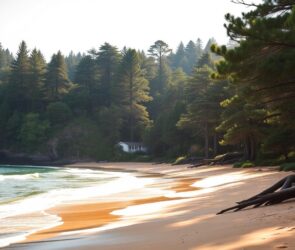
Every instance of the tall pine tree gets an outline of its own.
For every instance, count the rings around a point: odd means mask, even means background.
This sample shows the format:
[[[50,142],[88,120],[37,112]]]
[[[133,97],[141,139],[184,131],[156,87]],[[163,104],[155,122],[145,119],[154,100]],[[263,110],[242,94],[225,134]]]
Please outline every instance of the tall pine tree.
[[[142,139],[140,138],[144,128],[149,124],[149,116],[145,106],[143,104],[151,100],[151,98],[149,95],[149,90],[148,81],[144,78],[143,73],[140,67],[139,60],[137,53],[134,49],[127,49],[124,54],[122,60],[119,79],[120,79],[121,91],[123,91],[122,96],[123,103],[125,111],[125,129],[122,130],[128,131],[128,137],[124,139],[127,139],[131,141]]]

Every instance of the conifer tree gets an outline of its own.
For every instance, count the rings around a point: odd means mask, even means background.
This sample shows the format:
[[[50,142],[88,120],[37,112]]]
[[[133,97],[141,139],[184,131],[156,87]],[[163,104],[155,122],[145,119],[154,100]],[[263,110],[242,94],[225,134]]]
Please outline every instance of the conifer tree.
[[[152,46],[151,45],[148,51],[150,55],[156,59],[158,63],[158,77],[156,85],[154,88],[153,92],[160,94],[163,93],[164,89],[166,88],[168,83],[167,70],[167,63],[165,62],[165,58],[167,54],[171,52],[171,50],[168,45],[168,44],[161,40],[157,40]]]
[[[100,77],[100,88],[99,92],[100,94],[99,101],[102,106],[110,107],[113,101],[113,96],[115,95],[114,91],[116,91],[116,75],[118,70],[118,66],[120,61],[120,55],[117,48],[113,46],[108,43],[104,43],[99,49],[99,51],[94,50],[90,51],[91,55],[95,57],[98,65]]]
[[[213,138],[213,142],[214,155],[217,151],[217,137],[215,129],[220,120],[220,116],[221,112],[220,103],[225,97],[223,88],[225,83],[223,82],[215,82],[211,79],[212,65],[209,54],[205,53],[200,60],[186,86],[186,91],[185,89],[187,104],[187,112],[183,114],[178,123],[179,128],[186,129],[186,128],[191,130],[195,136],[201,134],[204,139],[204,147],[205,157],[208,158],[209,156],[210,138]]]
[[[201,39],[199,37],[196,42],[196,48],[197,54],[196,52],[197,56],[198,59],[202,56],[203,52],[203,43]]]
[[[46,62],[40,50],[34,49],[33,49],[30,56],[30,86],[31,106],[30,111],[37,112],[42,110],[42,107],[44,111],[43,103],[42,102],[45,97],[45,84],[46,66]]]
[[[125,117],[125,125],[128,131],[129,129],[128,138],[131,142],[132,141],[140,139],[140,135],[143,129],[148,125],[149,121],[149,116],[145,106],[143,104],[151,100],[151,98],[149,95],[149,90],[148,81],[144,78],[143,73],[140,67],[139,60],[137,53],[134,49],[127,49],[123,55],[122,61],[120,67],[120,71],[119,78],[122,94],[122,103],[126,112]]]
[[[98,66],[95,60],[90,56],[84,56],[81,60],[77,66],[75,77],[75,83],[77,83],[79,87],[73,90],[77,95],[78,99],[76,102],[76,106],[80,106],[84,104],[88,112],[91,113],[98,107],[99,103],[99,71]]]
[[[174,56],[173,57],[173,63],[172,65],[174,69],[181,68],[186,71],[187,65],[187,59],[185,51],[185,48],[183,42],[181,42],[178,47]]]
[[[13,110],[18,111],[25,112],[29,111],[30,103],[30,67],[29,52],[26,44],[23,40],[20,45],[18,50],[16,59],[12,62],[8,90],[8,94],[7,98]]]
[[[191,74],[193,70],[193,69],[197,62],[200,56],[200,54],[198,53],[196,44],[195,44],[191,39],[187,45],[186,45],[185,49],[185,53],[187,60],[187,65],[185,69],[185,71],[187,74]]]
[[[63,95],[66,94],[71,86],[70,82],[68,78],[66,66],[64,57],[59,50],[58,53],[53,55],[47,69],[46,80],[47,95],[49,99],[49,100],[56,101],[60,100]]]
[[[83,57],[80,52],[76,54],[72,51],[71,51],[68,56],[65,57],[66,67],[67,65],[68,76],[70,80],[71,81],[73,82],[75,78],[75,74],[77,66],[82,58]]]
[[[244,110],[248,111],[244,114],[245,119],[232,119],[233,113],[224,116],[224,124],[221,125],[228,128],[225,140],[230,142],[229,138],[234,138],[232,134],[236,135],[240,132],[232,133],[238,130],[233,128],[244,128],[247,124],[247,130],[251,137],[255,138],[255,142],[244,143],[245,151],[249,151],[249,144],[257,146],[261,145],[275,134],[283,127],[290,129],[289,133],[294,130],[294,105],[290,105],[294,102],[295,90],[293,69],[294,65],[295,42],[294,33],[294,12],[293,3],[276,0],[274,1],[266,1],[257,5],[253,5],[254,10],[244,13],[242,17],[235,17],[229,14],[226,15],[227,24],[225,26],[230,37],[236,43],[235,47],[229,49],[224,46],[218,47],[213,45],[212,50],[225,58],[225,60],[218,63],[217,67],[218,73],[217,77],[226,77],[235,83],[232,98],[237,97],[238,103],[243,102],[243,104],[237,112]],[[257,136],[257,132],[262,130],[271,131],[271,134],[266,133],[263,139]],[[230,110],[238,105],[230,102],[230,105],[226,105],[226,109]],[[225,115],[231,113],[224,110]],[[278,131],[273,131],[276,126]],[[284,145],[291,150],[292,146],[288,147]],[[275,147],[271,150],[275,152]],[[255,115],[258,113],[262,115]],[[249,157],[253,159],[256,157]]]

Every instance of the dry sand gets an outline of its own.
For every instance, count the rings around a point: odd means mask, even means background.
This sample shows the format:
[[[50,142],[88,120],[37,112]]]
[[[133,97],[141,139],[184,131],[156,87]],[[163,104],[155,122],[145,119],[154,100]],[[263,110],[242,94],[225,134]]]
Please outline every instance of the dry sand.
[[[122,163],[108,164],[86,163],[71,165],[73,167],[82,167],[93,168],[100,167],[135,171],[139,171],[144,176],[148,176],[159,180],[151,186],[173,191],[171,195],[125,201],[99,203],[95,202],[57,207],[49,211],[57,214],[63,218],[64,224],[60,226],[39,232],[29,237],[26,242],[12,245],[7,249],[80,249],[84,250],[101,249],[105,250],[120,249],[150,249],[157,250],[170,249],[224,250],[273,249],[295,249],[295,202],[291,201],[277,205],[252,209],[248,209],[234,213],[228,213],[216,216],[215,214],[222,209],[233,205],[237,201],[244,199],[259,192],[281,178],[287,175],[287,173],[278,172],[271,168],[251,169],[234,169],[229,166],[212,166],[189,169],[185,166],[173,166],[165,164],[156,165],[145,163]]]

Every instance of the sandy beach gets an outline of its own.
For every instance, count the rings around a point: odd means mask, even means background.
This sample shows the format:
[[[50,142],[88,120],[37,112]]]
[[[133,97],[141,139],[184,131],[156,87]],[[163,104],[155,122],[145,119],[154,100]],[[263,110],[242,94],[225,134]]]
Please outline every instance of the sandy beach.
[[[60,215],[64,224],[52,228],[37,232],[28,237],[26,241],[11,245],[6,249],[104,249],[108,250],[117,249],[194,249],[198,250],[273,249],[295,249],[295,241],[294,237],[295,227],[295,202],[291,201],[277,205],[252,209],[247,209],[235,213],[231,212],[221,215],[215,215],[218,211],[233,205],[237,201],[247,198],[257,193],[289,173],[279,172],[272,168],[234,169],[230,166],[210,166],[191,169],[185,165],[173,166],[166,164],[134,163],[85,163],[70,165],[70,167],[89,168],[105,168],[120,171],[130,171],[145,178],[151,178],[155,181],[147,187],[168,191],[166,195],[160,194],[156,196],[148,197],[130,193],[121,194],[123,199],[87,202],[54,207],[46,212]]]

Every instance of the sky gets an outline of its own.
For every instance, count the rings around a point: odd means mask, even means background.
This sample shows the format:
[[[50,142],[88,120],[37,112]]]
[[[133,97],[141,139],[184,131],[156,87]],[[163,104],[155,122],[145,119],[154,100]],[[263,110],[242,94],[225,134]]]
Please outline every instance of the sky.
[[[238,16],[243,11],[247,11],[246,7],[232,3],[231,0],[0,0],[0,41],[3,47],[9,49],[15,54],[21,41],[25,40],[30,50],[36,47],[41,50],[48,61],[52,54],[60,50],[67,55],[71,50],[75,52],[86,52],[93,48],[98,49],[101,44],[108,42],[120,49],[124,46],[147,51],[150,46],[157,40],[163,40],[174,50],[182,40],[185,44],[190,40],[196,41],[200,37],[205,45],[209,38],[214,37],[219,44],[225,44],[229,41],[223,24],[225,23],[224,15],[229,12]]]

